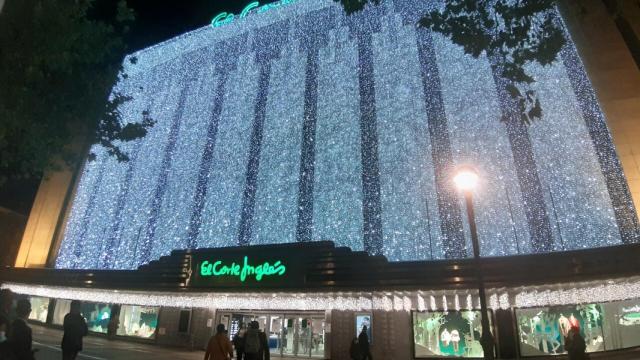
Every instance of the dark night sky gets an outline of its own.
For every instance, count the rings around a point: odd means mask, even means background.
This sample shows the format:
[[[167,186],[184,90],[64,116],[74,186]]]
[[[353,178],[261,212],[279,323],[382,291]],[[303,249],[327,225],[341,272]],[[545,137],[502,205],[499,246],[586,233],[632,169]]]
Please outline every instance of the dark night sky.
[[[132,0],[127,0],[128,5],[136,12],[137,19],[128,38],[130,51],[134,51],[160,42],[189,31],[208,25],[213,17],[219,13],[225,11],[237,14],[249,3],[254,0]],[[118,1],[112,0],[101,0],[97,7],[103,7],[106,3],[113,9]],[[261,0],[261,5],[275,1],[273,0]]]

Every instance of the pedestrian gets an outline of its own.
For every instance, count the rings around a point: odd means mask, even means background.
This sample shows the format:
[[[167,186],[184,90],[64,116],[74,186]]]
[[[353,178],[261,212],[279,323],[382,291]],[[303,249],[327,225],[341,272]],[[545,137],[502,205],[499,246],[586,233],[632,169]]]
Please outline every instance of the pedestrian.
[[[107,336],[109,340],[113,340],[117,334],[117,332],[119,325],[120,306],[118,305],[112,305],[111,309],[109,322],[107,328]]]
[[[249,325],[249,329],[245,332],[244,347],[244,359],[249,360],[270,360],[270,354],[266,336],[264,332],[260,331],[258,321],[252,321]]]
[[[372,360],[372,356],[370,351],[370,347],[368,335],[367,331],[367,327],[368,326],[364,325],[361,332],[358,338],[358,342],[360,350],[360,355],[362,360]]]
[[[31,307],[30,301],[26,299],[22,299],[17,302],[16,313],[17,318],[13,322],[11,328],[10,335],[8,339],[9,345],[14,355],[17,360],[35,360],[34,351],[32,348],[32,331],[27,322],[28,317],[32,310]]]
[[[63,360],[75,360],[78,354],[83,348],[83,337],[88,334],[88,328],[85,320],[81,313],[81,302],[77,300],[73,300],[70,305],[70,309],[69,313],[65,315],[63,325],[64,333],[61,344]]]
[[[585,353],[586,349],[586,344],[584,339],[580,333],[580,328],[577,326],[572,326],[564,340],[565,342],[565,349],[568,353],[569,359],[572,360],[584,360],[588,358]]]
[[[351,342],[349,351],[350,353],[350,359],[353,360],[361,360],[362,358],[358,341],[358,337],[354,337]]]
[[[12,352],[6,337],[6,331],[8,327],[8,323],[4,317],[0,317],[0,360],[13,359]]]
[[[10,316],[10,313],[13,302],[13,293],[8,289],[2,289],[0,292],[0,321],[4,321],[6,329],[5,330],[5,337],[9,337],[10,327],[12,320]]]
[[[244,350],[244,338],[246,331],[246,327],[244,323],[241,323],[238,332],[234,335],[233,340],[233,345],[236,351],[237,360],[243,360]]]
[[[224,324],[218,324],[216,330],[216,334],[210,338],[205,355],[204,360],[228,360],[232,359],[233,355],[233,349],[232,345],[227,336]]]

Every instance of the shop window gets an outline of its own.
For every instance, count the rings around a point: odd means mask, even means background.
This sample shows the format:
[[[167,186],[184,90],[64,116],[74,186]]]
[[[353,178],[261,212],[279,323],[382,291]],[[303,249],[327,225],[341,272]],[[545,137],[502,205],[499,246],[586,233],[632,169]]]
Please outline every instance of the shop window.
[[[52,321],[53,324],[58,325],[63,325],[65,314],[69,313],[71,300],[60,299],[56,299]]]
[[[81,302],[81,313],[87,323],[89,331],[99,333],[107,333],[107,329],[110,318],[111,309],[109,304],[88,302]],[[56,325],[63,325],[65,315],[69,313],[70,309],[71,300],[57,299],[55,304],[54,313],[52,319],[52,323]]]
[[[131,336],[143,338],[154,338],[157,326],[159,307],[150,307],[131,305],[122,305],[120,309],[119,324],[117,332],[117,335],[126,336]]]
[[[355,319],[355,337],[359,336],[363,330],[366,325],[367,329],[367,336],[370,344],[374,343],[373,342],[372,334],[373,334],[371,321],[372,315],[369,313],[365,313],[363,314],[356,314]]]
[[[416,358],[447,357],[483,357],[484,353],[480,341],[482,331],[480,311],[434,311],[430,312],[413,312],[412,317],[413,323],[414,353]]]
[[[564,339],[572,324],[579,324],[580,332],[585,340],[587,352],[605,351],[640,346],[640,300],[590,304],[538,308],[516,309],[520,347],[521,354],[525,356],[554,355],[566,353],[564,346]]]
[[[50,299],[41,297],[31,296],[30,300],[32,311],[29,316],[30,320],[46,323],[47,319],[49,305]]]
[[[98,333],[107,333],[108,326],[110,319],[111,309],[109,304],[101,303],[82,302],[81,309],[81,313],[85,319],[87,323],[89,330],[90,331]]]

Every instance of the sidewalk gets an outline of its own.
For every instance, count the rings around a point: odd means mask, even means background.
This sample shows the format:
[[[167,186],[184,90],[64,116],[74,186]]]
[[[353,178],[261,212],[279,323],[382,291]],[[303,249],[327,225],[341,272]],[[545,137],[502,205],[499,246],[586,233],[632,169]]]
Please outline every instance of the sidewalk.
[[[125,341],[117,340],[110,341],[103,337],[88,335],[84,340],[84,349],[78,356],[78,360],[128,360],[132,359],[139,360],[196,360],[200,360],[204,358],[204,351],[189,351],[176,348],[171,348]],[[34,348],[40,349],[36,356],[36,360],[61,360],[60,342],[63,334],[61,330],[35,325],[31,325],[33,332],[33,336]]]

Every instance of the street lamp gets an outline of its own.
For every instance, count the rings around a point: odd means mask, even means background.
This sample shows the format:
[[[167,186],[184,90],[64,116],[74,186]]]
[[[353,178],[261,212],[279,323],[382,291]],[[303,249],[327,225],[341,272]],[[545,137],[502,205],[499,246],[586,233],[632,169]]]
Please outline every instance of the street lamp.
[[[464,166],[458,169],[454,175],[453,180],[456,186],[464,195],[472,242],[478,285],[479,295],[481,307],[481,324],[482,328],[481,341],[485,359],[494,359],[494,348],[493,339],[490,330],[483,277],[480,267],[480,254],[477,231],[473,206],[472,192],[477,186],[480,179],[478,174],[472,167]]]

